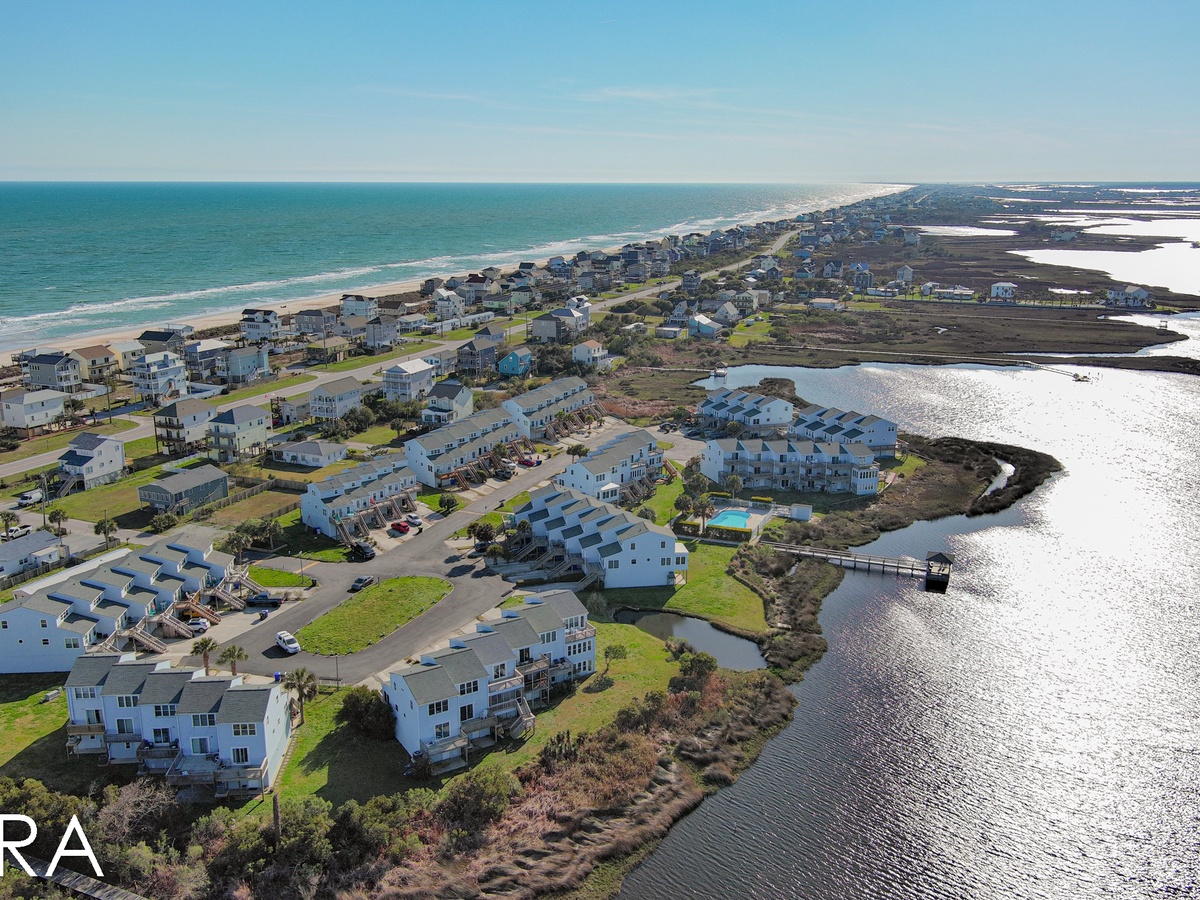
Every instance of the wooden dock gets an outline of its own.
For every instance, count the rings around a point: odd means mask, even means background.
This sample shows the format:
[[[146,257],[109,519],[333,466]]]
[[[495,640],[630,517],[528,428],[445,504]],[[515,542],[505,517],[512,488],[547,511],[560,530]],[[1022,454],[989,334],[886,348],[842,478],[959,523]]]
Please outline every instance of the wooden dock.
[[[761,541],[762,545],[803,558],[819,559],[850,570],[876,574],[890,574],[898,577],[925,578],[925,590],[944,591],[949,581],[953,558],[947,554],[930,552],[924,561],[908,557],[887,557],[800,545]]]

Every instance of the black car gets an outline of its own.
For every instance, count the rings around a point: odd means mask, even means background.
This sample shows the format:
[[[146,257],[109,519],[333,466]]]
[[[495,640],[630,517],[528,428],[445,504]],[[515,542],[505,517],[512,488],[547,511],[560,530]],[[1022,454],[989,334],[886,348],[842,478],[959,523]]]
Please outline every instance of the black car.
[[[370,545],[364,542],[360,541],[354,543],[351,548],[352,554],[361,559],[366,560],[374,559],[376,555],[375,549]]]
[[[494,477],[499,480],[506,481],[512,479],[512,472],[506,468],[500,468],[495,472]]]

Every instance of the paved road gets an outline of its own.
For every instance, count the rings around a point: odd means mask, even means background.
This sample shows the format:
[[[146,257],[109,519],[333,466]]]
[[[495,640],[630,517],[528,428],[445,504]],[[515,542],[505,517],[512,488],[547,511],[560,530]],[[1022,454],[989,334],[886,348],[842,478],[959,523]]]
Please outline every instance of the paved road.
[[[379,553],[374,560],[350,563],[308,563],[303,571],[318,580],[320,586],[305,600],[271,612],[269,619],[221,646],[236,643],[248,651],[250,659],[239,666],[239,670],[266,675],[303,666],[323,677],[339,676],[346,683],[358,683],[403,664],[404,660],[463,628],[501,602],[514,586],[487,572],[481,559],[470,559],[445,543],[452,534],[483,514],[493,510],[522,491],[531,490],[564,470],[573,461],[565,452],[521,473],[508,482],[488,482],[499,487],[492,493],[476,500],[446,518],[434,515],[419,535],[411,535],[395,548]],[[386,578],[402,576],[432,576],[446,579],[454,586],[451,594],[411,622],[369,648],[337,660],[305,652],[289,656],[275,646],[274,637],[279,630],[294,632],[345,600],[352,581],[364,573]],[[589,443],[603,442],[632,428],[611,419],[589,439]],[[187,664],[198,665],[198,658],[187,658]]]

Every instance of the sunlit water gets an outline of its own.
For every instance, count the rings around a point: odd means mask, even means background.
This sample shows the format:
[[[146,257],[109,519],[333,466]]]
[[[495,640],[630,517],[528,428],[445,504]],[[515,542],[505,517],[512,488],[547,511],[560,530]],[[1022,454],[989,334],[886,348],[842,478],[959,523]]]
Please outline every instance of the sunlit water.
[[[1084,385],[1052,373],[1015,369],[870,365],[829,371],[750,367],[732,370],[725,383],[740,387],[786,371],[806,400],[884,414],[914,431],[1010,442],[1049,451],[1067,470],[1017,506],[997,516],[922,523],[880,539],[871,551],[917,556],[946,547],[957,557],[948,593],[924,594],[914,581],[850,574],[826,602],[820,617],[831,649],[795,690],[799,700],[794,723],[769,745],[758,764],[673,829],[659,850],[626,880],[622,897],[805,898],[1131,898],[1197,896],[1200,879],[1200,626],[1196,623],[1200,573],[1194,541],[1200,530],[1198,442],[1200,382],[1185,376],[1106,370],[1101,381]]]

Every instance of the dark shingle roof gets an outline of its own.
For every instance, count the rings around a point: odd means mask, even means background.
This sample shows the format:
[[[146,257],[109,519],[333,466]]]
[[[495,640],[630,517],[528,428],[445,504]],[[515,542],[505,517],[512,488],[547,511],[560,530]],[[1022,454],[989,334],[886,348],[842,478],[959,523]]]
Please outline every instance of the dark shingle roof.
[[[104,696],[136,694],[140,692],[148,675],[155,670],[157,663],[151,662],[124,662],[113,666],[105,682],[101,692]]]
[[[220,706],[226,689],[232,685],[231,678],[218,676],[194,679],[188,682],[184,687],[178,702],[177,714],[200,714],[216,712]]]
[[[65,682],[66,687],[103,685],[111,670],[122,659],[120,654],[90,654],[79,657],[75,662]]]
[[[217,724],[246,723],[260,723],[264,720],[273,692],[279,689],[272,685],[235,685],[226,690],[221,700],[217,716]]]

